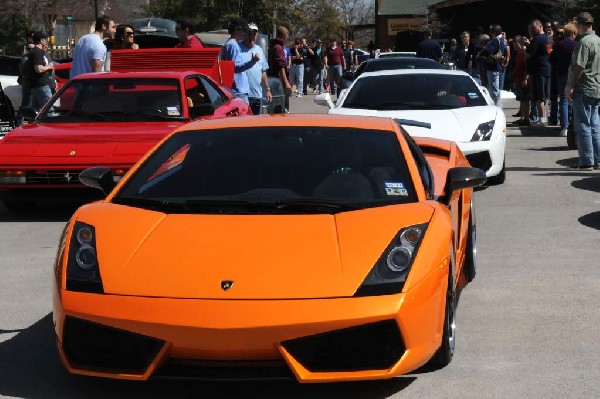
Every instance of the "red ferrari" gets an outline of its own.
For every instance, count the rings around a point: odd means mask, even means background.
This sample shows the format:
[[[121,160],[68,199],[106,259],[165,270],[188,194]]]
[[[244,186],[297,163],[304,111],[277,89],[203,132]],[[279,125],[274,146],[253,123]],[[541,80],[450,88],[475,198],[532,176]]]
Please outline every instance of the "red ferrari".
[[[30,123],[14,130],[0,142],[0,201],[10,210],[27,210],[43,199],[95,198],[97,194],[79,182],[79,173],[88,167],[102,165],[111,167],[117,180],[153,146],[174,129],[193,120],[252,115],[249,106],[242,100],[234,97],[229,89],[206,74],[192,71],[150,71],[146,72],[112,72],[81,75],[65,84],[59,91]]]

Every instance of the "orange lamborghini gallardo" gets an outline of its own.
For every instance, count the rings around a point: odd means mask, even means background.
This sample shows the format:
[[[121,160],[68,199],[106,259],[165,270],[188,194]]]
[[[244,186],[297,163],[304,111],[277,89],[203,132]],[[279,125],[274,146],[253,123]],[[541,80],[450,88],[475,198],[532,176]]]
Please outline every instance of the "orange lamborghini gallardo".
[[[428,363],[440,368],[451,362],[455,344],[455,313],[458,292],[476,275],[476,232],[471,189],[485,182],[485,173],[470,166],[454,142],[411,138],[401,126],[418,122],[378,118],[322,115],[269,115],[204,121],[183,126],[159,143],[115,186],[111,168],[89,168],[80,175],[81,182],[107,192],[107,199],[80,207],[71,218],[61,238],[56,262],[53,317],[60,358],[68,372],[92,376],[138,380],[153,378],[248,379],[291,378],[301,382],[326,382],[392,378]]]

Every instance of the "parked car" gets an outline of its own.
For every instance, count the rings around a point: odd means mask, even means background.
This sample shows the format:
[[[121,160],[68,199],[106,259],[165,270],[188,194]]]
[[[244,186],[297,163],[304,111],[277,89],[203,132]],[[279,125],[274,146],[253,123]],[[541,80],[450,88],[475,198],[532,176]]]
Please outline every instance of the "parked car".
[[[489,182],[493,184],[503,183],[505,179],[505,162],[506,120],[503,110],[494,104],[487,90],[475,82],[471,76],[462,71],[439,69],[434,70],[420,69],[406,69],[363,73],[347,90],[342,92],[334,106],[329,93],[315,96],[315,102],[330,107],[329,114],[374,116],[413,119],[432,124],[430,129],[417,126],[406,126],[407,131],[414,137],[432,137],[455,141],[472,165],[486,172]]]
[[[14,110],[10,101],[5,94],[1,83],[0,85],[0,140],[2,140],[5,135],[15,128],[15,117]]]
[[[15,111],[19,109],[21,102],[22,93],[21,86],[18,84],[19,68],[21,57],[13,56],[0,55],[0,84],[1,84],[5,94],[8,98],[9,104]]]
[[[363,72],[373,72],[385,70],[410,69],[445,69],[444,65],[431,59],[409,56],[405,57],[384,57],[369,59],[359,65],[356,71],[346,71],[342,76],[342,89],[348,88],[356,78],[358,78]]]
[[[183,72],[117,72],[84,74],[69,81],[46,105],[37,116],[30,113],[31,122],[13,130],[0,141],[0,199],[9,210],[27,210],[39,200],[58,198],[97,198],[96,192],[85,188],[77,177],[82,170],[95,165],[107,165],[113,168],[117,176],[122,175],[152,147],[174,129],[193,120],[248,115],[252,113],[247,103],[233,96],[229,89],[213,80],[210,76],[191,71]]]
[[[290,378],[302,382],[329,382],[391,378],[429,363],[440,368],[450,363],[455,349],[455,313],[459,291],[476,275],[476,230],[471,188],[485,182],[485,173],[470,166],[454,142],[430,139],[412,139],[393,119],[319,115],[265,115],[248,118],[230,118],[184,125],[151,151],[115,186],[113,168],[95,167],[82,172],[81,181],[108,194],[106,199],[80,207],[70,219],[61,238],[53,274],[53,320],[61,361],[69,372],[90,376],[137,380],[153,378],[255,379]]]

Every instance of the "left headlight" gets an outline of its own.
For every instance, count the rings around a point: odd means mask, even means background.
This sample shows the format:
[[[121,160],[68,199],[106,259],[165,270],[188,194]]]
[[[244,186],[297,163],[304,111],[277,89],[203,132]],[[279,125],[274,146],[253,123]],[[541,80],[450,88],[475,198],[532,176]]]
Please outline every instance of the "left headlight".
[[[479,125],[471,139],[472,143],[474,141],[489,141],[491,138],[493,130],[495,123],[495,121],[490,121],[488,122],[482,123]]]
[[[67,290],[73,291],[99,293],[103,293],[103,289],[96,248],[96,238],[95,229],[93,226],[80,222],[75,222],[71,236],[69,251],[69,256],[67,268],[66,285]]]
[[[26,184],[26,175],[25,171],[21,170],[17,170],[13,171],[0,171],[0,184]]]
[[[357,291],[354,296],[367,296],[392,294],[401,292],[420,244],[424,235],[428,224],[426,223],[404,228],[398,232],[394,238],[386,248]]]

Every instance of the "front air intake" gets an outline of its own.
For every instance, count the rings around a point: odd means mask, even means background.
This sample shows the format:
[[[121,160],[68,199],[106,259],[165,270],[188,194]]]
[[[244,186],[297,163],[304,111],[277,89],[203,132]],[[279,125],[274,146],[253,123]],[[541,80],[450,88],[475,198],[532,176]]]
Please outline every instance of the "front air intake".
[[[72,367],[94,371],[100,371],[112,373],[122,373],[143,374],[162,348],[164,341],[150,337],[68,316],[65,320],[63,338],[63,348],[66,356]]]
[[[356,371],[369,370],[385,370],[390,368],[399,361],[406,350],[396,322],[393,319],[309,336],[282,342],[282,346],[300,363],[308,370],[312,372]]]

